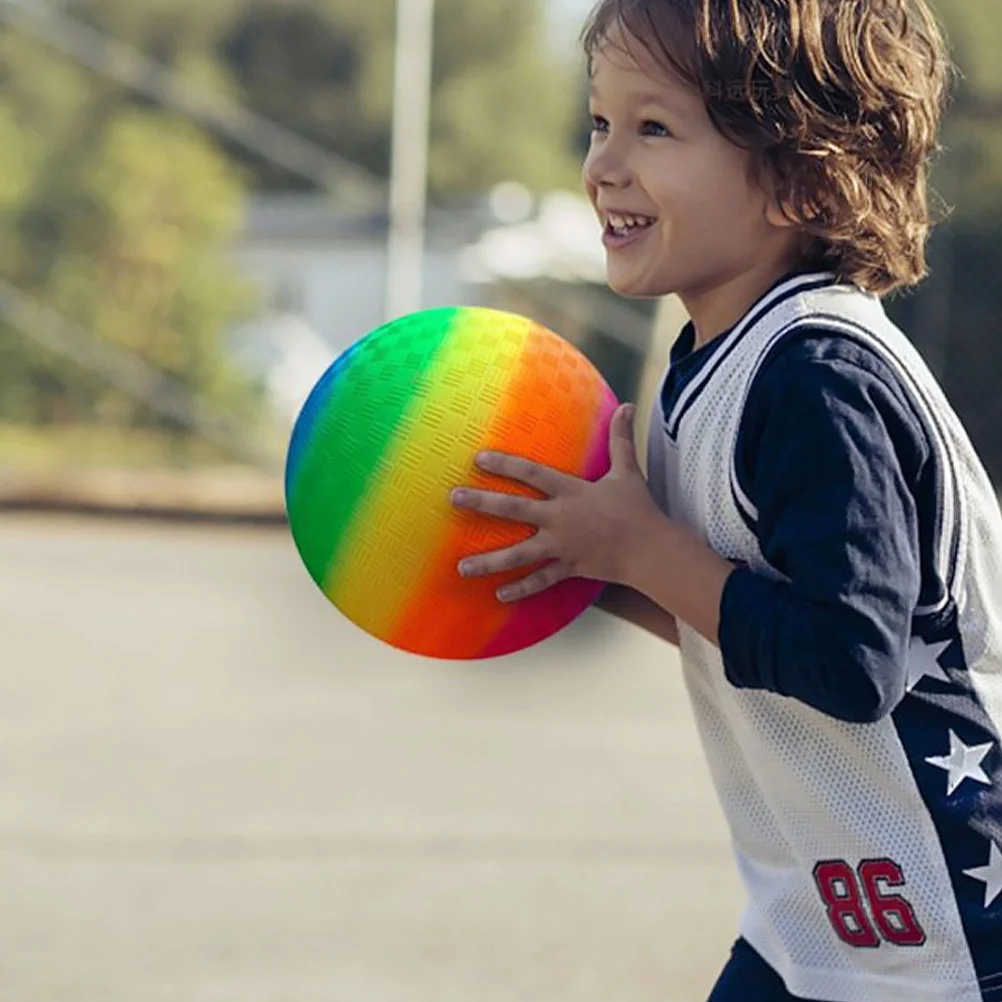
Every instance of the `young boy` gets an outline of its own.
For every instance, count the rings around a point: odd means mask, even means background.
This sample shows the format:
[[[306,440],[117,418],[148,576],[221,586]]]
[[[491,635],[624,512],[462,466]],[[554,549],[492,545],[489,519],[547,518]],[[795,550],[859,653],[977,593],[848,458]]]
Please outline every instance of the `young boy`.
[[[710,1002],[977,1002],[1002,999],[1002,526],[997,499],[965,433],[923,361],[883,310],[880,296],[922,280],[927,233],[926,168],[936,140],[948,65],[939,31],[922,0],[601,0],[586,29],[594,129],[583,180],[605,228],[609,284],[623,296],[679,295],[691,318],[677,341],[652,415],[646,485],[635,461],[624,409],[613,422],[611,473],[593,485],[511,456],[482,465],[541,489],[542,501],[468,490],[462,504],[539,527],[525,544],[471,560],[474,575],[541,564],[511,591],[519,599],[572,574],[608,580],[605,607],[679,643],[686,682],[749,898],[738,940]]]

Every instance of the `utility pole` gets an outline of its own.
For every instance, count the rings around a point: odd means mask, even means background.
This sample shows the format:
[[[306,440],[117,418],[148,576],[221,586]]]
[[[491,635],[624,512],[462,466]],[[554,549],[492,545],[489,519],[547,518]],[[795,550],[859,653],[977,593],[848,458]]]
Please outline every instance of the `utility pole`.
[[[385,311],[387,321],[422,308],[428,147],[434,12],[434,0],[397,0],[392,147]]]

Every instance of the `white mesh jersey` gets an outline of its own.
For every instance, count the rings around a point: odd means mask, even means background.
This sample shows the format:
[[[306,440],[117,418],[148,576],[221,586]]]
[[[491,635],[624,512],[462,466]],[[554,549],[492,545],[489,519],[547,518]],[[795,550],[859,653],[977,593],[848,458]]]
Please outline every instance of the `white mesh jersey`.
[[[648,479],[652,493],[665,514],[697,531],[715,551],[774,578],[783,577],[764,561],[753,530],[756,512],[737,482],[734,459],[743,403],[758,368],[771,348],[802,326],[821,327],[869,346],[894,368],[926,429],[944,474],[935,549],[913,622],[906,695],[893,713],[871,724],[846,723],[783,695],[735,687],[726,680],[720,650],[680,622],[684,674],[711,773],[729,825],[739,871],[749,895],[740,932],[780,975],[793,995],[836,1002],[1002,1002],[1002,694],[1002,516],[992,487],[958,419],[917,351],[887,316],[879,299],[824,272],[793,277],[772,289],[745,314],[665,415],[659,399],[653,407],[648,448]],[[957,743],[961,721],[988,736],[976,745]]]

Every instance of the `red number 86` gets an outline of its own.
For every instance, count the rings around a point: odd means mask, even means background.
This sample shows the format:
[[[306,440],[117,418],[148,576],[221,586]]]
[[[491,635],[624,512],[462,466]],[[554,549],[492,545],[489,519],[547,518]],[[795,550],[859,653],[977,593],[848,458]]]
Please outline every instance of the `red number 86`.
[[[882,893],[881,883],[894,887],[905,884],[900,866],[890,859],[870,859],[861,861],[858,868],[859,880],[849,864],[843,860],[830,860],[818,862],[813,872],[820,895],[827,908],[828,918],[837,935],[850,946],[871,948],[879,947],[881,938],[898,946],[920,946],[926,942],[926,934],[918,922],[911,904],[902,896]],[[872,918],[872,922],[863,901],[864,895]]]

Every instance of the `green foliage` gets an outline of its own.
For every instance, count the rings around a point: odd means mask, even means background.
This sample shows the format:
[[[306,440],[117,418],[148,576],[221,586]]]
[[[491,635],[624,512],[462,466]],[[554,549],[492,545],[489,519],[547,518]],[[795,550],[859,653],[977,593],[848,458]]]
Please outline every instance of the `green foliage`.
[[[225,257],[247,184],[272,189],[310,186],[308,182],[180,119],[171,112],[14,30],[0,28],[0,276],[55,307],[106,342],[123,347],[180,378],[208,399],[243,407],[248,398],[220,355],[219,338],[248,301]],[[66,12],[149,54],[205,93],[235,101],[385,178],[389,170],[396,0],[63,0]],[[432,199],[474,196],[500,180],[516,179],[535,190],[578,186],[584,107],[581,61],[555,57],[544,47],[543,0],[437,0],[429,170]],[[1002,14],[993,3],[932,0],[961,71],[943,130],[946,152],[934,165],[933,186],[952,208],[953,243],[979,247],[970,268],[981,268],[983,289],[1002,265],[994,233],[1002,191]],[[99,377],[0,327],[0,417],[72,418],[97,414],[111,421],[152,422],[154,417]],[[963,337],[952,317],[947,361],[955,386]],[[979,343],[984,371],[996,371],[1001,349]]]
[[[77,185],[71,196],[76,209],[66,217],[60,258],[49,276],[48,299],[64,312],[85,321],[89,329],[109,341],[132,350],[161,369],[214,396],[229,389],[216,335],[233,316],[245,292],[225,260],[226,242],[239,220],[241,190],[229,167],[202,134],[187,124],[162,114],[124,110],[109,121],[101,142],[89,159],[80,164]]]
[[[225,258],[247,184],[286,189],[308,183],[191,123],[20,31],[0,28],[0,277],[63,314],[100,341],[118,347],[179,378],[198,395],[232,407],[250,407],[249,396],[221,356],[219,339],[249,300]],[[385,178],[389,170],[396,0],[142,0],[67,0],[61,7],[69,16],[145,53],[206,94],[241,104]],[[437,0],[430,176],[431,197],[478,194],[497,181],[515,177],[535,189],[577,183],[578,164],[567,140],[570,120],[577,112],[572,70],[551,63],[542,48],[542,0]],[[162,419],[87,368],[36,344],[14,329],[0,327],[0,419],[161,423]]]
[[[930,362],[996,484],[1002,485],[1002,398],[995,389],[996,375],[1002,368],[1002,340],[997,336],[1000,290],[996,277],[1002,269],[1002,246],[998,240],[1002,199],[1002,67],[996,55],[1002,42],[1002,11],[993,3],[973,3],[968,0],[930,0],[945,33],[954,70],[941,136],[943,151],[934,161],[931,179],[930,205],[938,221],[942,202],[952,211],[934,230],[929,247],[930,276],[914,291],[889,303],[889,313],[907,331]]]
[[[571,118],[576,109],[572,81],[558,67],[545,67],[532,49],[522,49],[512,54],[510,60],[467,64],[439,83],[432,118],[432,134],[439,137],[430,154],[431,183],[441,190],[480,190],[504,178],[514,178],[536,192],[553,187],[579,188],[580,163],[574,158],[569,139]]]
[[[5,76],[0,106],[0,276],[102,340],[121,347],[179,379],[195,393],[211,400],[248,406],[248,397],[228,370],[219,349],[219,335],[245,305],[247,296],[225,258],[228,241],[239,220],[244,186],[231,165],[202,131],[161,111],[135,106],[50,51],[7,32],[0,35],[0,54]],[[161,418],[84,366],[31,342],[22,330],[0,329],[0,416],[24,420],[77,421],[98,418],[123,422],[160,422]]]
[[[999,225],[999,211],[1002,204],[1002,120],[967,119],[959,117],[948,119],[942,135],[944,150],[934,166],[931,177],[931,185],[952,208],[952,218],[972,231],[989,229],[997,232]]]
[[[994,3],[977,3],[970,0],[932,0],[933,10],[945,32],[952,60],[960,71],[960,88],[977,94],[1002,93],[1002,64],[997,57],[1002,41],[1002,12]]]
[[[486,186],[511,177],[536,190],[576,184],[578,167],[568,141],[574,114],[574,69],[552,61],[543,49],[542,0],[437,0],[435,16],[429,180],[432,197],[480,193]],[[288,3],[258,0],[240,10],[218,48],[249,106],[382,177],[389,174],[395,19],[395,0],[358,3],[353,0],[300,0]],[[270,167],[255,165],[264,185],[289,187],[291,179]]]

